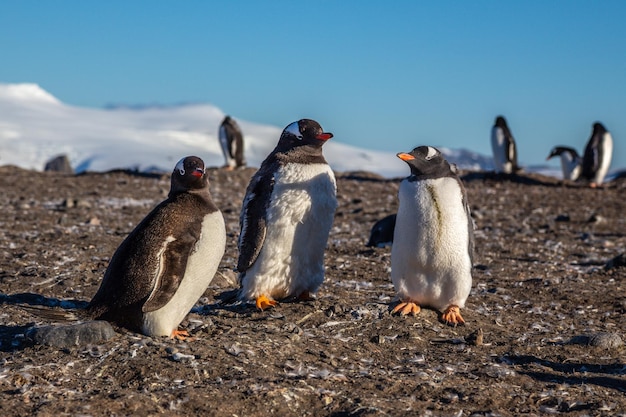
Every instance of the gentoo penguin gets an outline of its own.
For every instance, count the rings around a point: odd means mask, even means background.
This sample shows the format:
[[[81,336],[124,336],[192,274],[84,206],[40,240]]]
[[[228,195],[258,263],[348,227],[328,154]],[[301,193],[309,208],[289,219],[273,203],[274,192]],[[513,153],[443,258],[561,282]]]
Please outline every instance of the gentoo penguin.
[[[602,184],[607,173],[612,159],[613,143],[611,135],[601,123],[597,122],[593,126],[593,131],[591,137],[587,143],[583,157],[582,166],[582,177],[590,182],[590,186],[594,188]]]
[[[322,147],[333,135],[327,132],[314,120],[302,119],[287,126],[283,131],[276,147],[263,162],[247,187],[240,216],[239,256],[237,266],[241,288],[239,296],[242,300],[256,300],[256,305],[260,310],[277,305],[276,299],[292,298],[307,299],[317,290],[324,280],[324,252],[337,205],[335,176],[322,154]]]
[[[401,182],[398,194],[399,204],[391,254],[392,280],[400,302],[392,311],[403,315],[420,313],[420,306],[427,306],[442,311],[441,321],[454,325],[465,323],[460,313],[471,290],[473,255],[473,224],[464,188],[456,172],[455,166],[448,163],[437,149],[429,146],[420,146],[407,153],[400,153],[396,155],[410,166],[411,175]]]
[[[382,219],[377,221],[372,228],[370,234],[369,240],[366,245],[368,247],[384,247],[392,244],[394,231],[396,220],[396,214],[392,214],[387,216]]]
[[[219,140],[225,159],[225,168],[230,170],[246,166],[246,162],[244,156],[244,142],[242,132],[237,122],[229,116],[227,115],[223,120],[219,128],[218,134]]]
[[[548,160],[556,156],[559,156],[561,161],[561,166],[563,174],[563,179],[575,181],[579,178],[581,170],[581,159],[576,150],[570,147],[558,146],[552,149],[547,159]]]
[[[515,141],[504,117],[502,116],[497,116],[495,123],[491,131],[491,142],[494,160],[494,165],[496,173],[512,174],[520,170],[517,160],[517,153]]]
[[[203,161],[194,155],[180,159],[173,170],[168,198],[155,207],[122,242],[112,257],[99,289],[87,307],[87,313],[91,318],[106,320],[149,336],[165,336],[184,338],[187,332],[177,330],[178,326],[204,292],[212,280],[225,250],[226,234],[223,216],[212,200],[209,190],[209,182]]]

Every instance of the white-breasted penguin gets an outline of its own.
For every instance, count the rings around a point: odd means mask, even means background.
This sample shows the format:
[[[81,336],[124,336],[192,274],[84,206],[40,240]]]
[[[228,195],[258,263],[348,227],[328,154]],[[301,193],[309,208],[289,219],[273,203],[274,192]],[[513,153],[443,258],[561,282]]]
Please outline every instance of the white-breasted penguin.
[[[294,297],[306,299],[319,288],[324,279],[324,253],[337,204],[335,176],[322,154],[322,147],[333,135],[327,132],[314,120],[302,119],[287,126],[283,131],[276,147],[263,162],[248,185],[240,216],[239,256],[237,266],[241,288],[239,296],[244,300],[256,300],[256,306],[261,310],[276,305],[276,300]]]
[[[223,120],[218,131],[218,137],[225,160],[225,168],[230,170],[247,166],[244,154],[244,142],[242,130],[234,119],[227,115]]]
[[[86,311],[91,318],[106,320],[150,336],[167,336],[181,338],[187,336],[186,331],[178,331],[178,326],[207,288],[215,274],[225,250],[226,234],[223,216],[212,200],[209,188],[209,182],[203,160],[194,156],[189,156],[180,160],[173,170],[168,198],[155,207],[124,240],[114,253],[99,289],[89,304]]]
[[[556,146],[551,151],[546,160],[548,160],[556,156],[560,157],[563,179],[575,181],[579,178],[581,171],[581,159],[577,152],[574,148],[562,146]]]
[[[582,164],[582,178],[589,181],[590,186],[594,188],[602,184],[610,166],[612,157],[613,145],[612,136],[600,122],[594,122],[592,134],[586,146],[583,157]]]
[[[391,255],[391,277],[400,302],[392,311],[403,315],[419,313],[421,306],[430,307],[442,312],[441,320],[452,325],[463,324],[464,320],[460,313],[471,290],[474,242],[473,235],[474,226],[464,188],[456,172],[456,167],[446,161],[440,151],[430,146],[420,146],[407,153],[400,153],[396,155],[409,165],[412,174],[401,182],[398,194],[399,203]]]
[[[494,163],[494,168],[496,173],[513,174],[520,170],[517,160],[517,154],[516,143],[504,117],[498,115],[491,130],[491,141]]]

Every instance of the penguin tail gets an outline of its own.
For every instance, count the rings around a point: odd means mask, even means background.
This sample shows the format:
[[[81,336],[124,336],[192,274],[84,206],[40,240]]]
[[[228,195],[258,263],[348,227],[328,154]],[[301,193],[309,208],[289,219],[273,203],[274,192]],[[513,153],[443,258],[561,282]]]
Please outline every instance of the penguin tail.
[[[218,304],[227,305],[234,304],[239,301],[240,289],[238,288],[224,291],[220,293],[214,297],[218,300]]]
[[[80,321],[81,317],[77,313],[77,311],[67,310],[43,306],[29,305],[23,305],[22,303],[19,307],[30,314],[44,320],[55,322],[66,323]]]

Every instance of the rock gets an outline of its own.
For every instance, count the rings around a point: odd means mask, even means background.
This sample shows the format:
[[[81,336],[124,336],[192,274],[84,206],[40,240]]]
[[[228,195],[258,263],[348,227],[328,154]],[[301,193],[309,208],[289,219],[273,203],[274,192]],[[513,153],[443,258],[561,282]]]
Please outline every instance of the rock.
[[[577,344],[597,347],[605,349],[615,349],[620,347],[624,344],[621,338],[618,334],[612,333],[598,332],[600,333],[596,333],[588,335],[581,335],[573,337],[568,341],[568,344]]]
[[[468,335],[465,339],[467,344],[475,346],[479,346],[483,345],[483,341],[484,335],[482,328],[478,328],[477,330]]]
[[[62,348],[101,343],[111,338],[116,334],[109,322],[97,320],[83,323],[64,325],[54,325],[32,328],[26,333],[26,337],[33,341],[36,344]]]
[[[72,168],[67,155],[63,154],[64,155],[59,155],[53,158],[46,162],[44,169],[44,171],[49,172],[57,172],[72,175],[74,174],[73,168]]]

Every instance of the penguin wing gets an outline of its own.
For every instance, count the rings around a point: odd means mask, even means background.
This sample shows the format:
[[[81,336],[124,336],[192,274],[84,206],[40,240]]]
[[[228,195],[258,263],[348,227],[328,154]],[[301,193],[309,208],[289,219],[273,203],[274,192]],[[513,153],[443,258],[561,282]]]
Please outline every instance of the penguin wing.
[[[599,151],[600,139],[598,135],[594,133],[586,146],[585,151],[583,157],[583,169],[585,177],[590,178],[594,175],[598,168],[600,164],[600,158]]]
[[[190,229],[175,238],[172,236],[168,236],[163,244],[162,250],[158,253],[158,268],[154,277],[152,290],[148,298],[142,308],[142,312],[151,312],[159,309],[169,302],[178,289],[183,279],[186,269],[188,260],[200,236],[193,235]]]
[[[517,153],[515,140],[512,135],[511,136],[510,134],[506,136],[506,146],[507,158],[512,164],[513,171],[514,171],[518,170]]]
[[[456,178],[461,189],[462,196],[464,209],[467,217],[468,227],[468,237],[469,235],[468,244],[468,251],[471,262],[473,266],[474,261],[475,241],[474,235],[474,231],[476,227],[475,221],[471,215],[471,210],[468,202],[467,195],[465,188],[460,178]]]
[[[240,218],[240,225],[241,231],[238,243],[240,255],[239,256],[236,270],[239,272],[244,272],[252,266],[256,260],[262,248],[266,234],[267,210],[272,192],[274,183],[274,175],[270,173],[264,174],[258,171],[249,184],[244,200]]]
[[[179,235],[174,236],[171,230],[166,227],[170,218],[170,212],[175,208],[168,199],[153,209],[122,242],[112,257],[100,287],[90,303],[88,308],[96,318],[109,313],[115,314],[144,305],[144,300],[151,299],[148,309],[158,308],[156,297],[162,302],[167,299],[163,293],[158,292],[162,287],[165,293],[175,291],[179,284],[185,269],[189,250],[185,251],[185,244],[191,249],[195,240],[187,237],[189,226]]]

